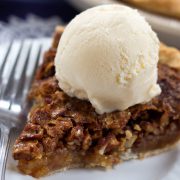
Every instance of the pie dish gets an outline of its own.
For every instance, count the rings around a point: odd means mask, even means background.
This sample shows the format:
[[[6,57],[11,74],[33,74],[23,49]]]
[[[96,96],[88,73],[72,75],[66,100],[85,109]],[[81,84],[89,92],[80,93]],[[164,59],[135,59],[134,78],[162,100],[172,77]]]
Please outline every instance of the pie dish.
[[[134,106],[122,112],[117,111],[115,112],[98,115],[89,102],[67,96],[59,87],[56,79],[54,75],[54,59],[61,34],[63,33],[63,27],[57,27],[55,31],[52,47],[45,53],[43,63],[38,69],[31,89],[29,93],[29,101],[33,101],[33,105],[28,115],[28,120],[23,131],[16,141],[13,150],[13,155],[14,159],[19,161],[18,166],[19,170],[24,173],[36,177],[40,177],[58,170],[64,170],[69,168],[82,167],[98,167],[109,168],[120,162],[134,158],[142,158],[162,152],[170,148],[177,143],[180,138],[180,71],[180,53],[177,49],[161,44],[160,51],[159,76],[158,82],[162,89],[161,95],[153,99],[148,103]]]
[[[121,0],[123,1],[136,6],[149,11],[173,17],[180,19],[180,1],[178,0]]]

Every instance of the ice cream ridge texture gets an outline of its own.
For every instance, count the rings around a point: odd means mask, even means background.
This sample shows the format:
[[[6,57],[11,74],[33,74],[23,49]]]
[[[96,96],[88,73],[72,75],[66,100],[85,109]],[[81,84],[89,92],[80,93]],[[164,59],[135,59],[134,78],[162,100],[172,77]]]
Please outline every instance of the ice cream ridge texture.
[[[86,10],[72,20],[65,29],[60,41],[55,59],[56,77],[62,90],[70,96],[82,99],[89,100],[92,105],[99,114],[111,112],[117,110],[121,111],[136,104],[148,102],[154,97],[161,93],[160,87],[157,83],[157,68],[159,48],[159,41],[156,34],[153,31],[150,26],[145,20],[137,11],[125,6],[117,5],[104,5]]]

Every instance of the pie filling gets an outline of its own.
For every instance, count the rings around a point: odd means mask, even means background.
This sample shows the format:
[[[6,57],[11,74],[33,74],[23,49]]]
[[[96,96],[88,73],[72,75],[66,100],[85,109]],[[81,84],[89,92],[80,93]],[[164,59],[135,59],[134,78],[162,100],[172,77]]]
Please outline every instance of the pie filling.
[[[58,170],[62,171],[68,168],[83,167],[98,167],[109,168],[124,160],[126,158],[143,158],[144,153],[159,149],[165,148],[172,145],[177,142],[180,137],[180,123],[177,121],[174,122],[165,115],[160,120],[154,119],[149,119],[152,114],[156,116],[156,111],[153,112],[149,111],[144,111],[142,117],[137,117],[137,120],[130,120],[126,126],[123,130],[117,129],[104,129],[92,135],[84,135],[77,140],[78,133],[77,126],[73,128],[67,133],[66,138],[64,138],[58,142],[53,142],[53,138],[47,138],[47,141],[43,144],[40,145],[41,142],[36,140],[25,140],[24,146],[20,148],[16,148],[14,152],[14,157],[19,160],[18,168],[24,173],[31,175],[35,177],[40,177],[48,174],[54,171]],[[70,136],[74,139],[70,141],[66,140]],[[32,156],[28,153],[34,153],[34,157],[29,157]],[[129,157],[124,157],[126,152]],[[160,112],[158,115],[163,116]],[[73,132],[73,129],[77,129]]]
[[[180,136],[180,71],[169,67],[165,65],[159,64],[159,73],[158,82],[162,89],[161,95],[151,100],[149,103],[136,105],[122,112],[117,111],[100,115],[96,113],[94,109],[88,101],[80,100],[76,98],[69,97],[59,88],[58,83],[54,76],[54,58],[56,51],[57,42],[59,41],[60,35],[55,35],[54,46],[45,55],[43,65],[38,69],[34,83],[29,94],[29,98],[34,104],[28,115],[28,121],[23,131],[17,140],[14,146],[13,153],[14,159],[19,160],[18,168],[24,173],[37,177],[43,176],[57,170],[63,170],[68,168],[81,167],[99,167],[108,168],[124,160],[126,155],[128,160],[132,157],[141,158],[147,153],[157,150],[162,150],[174,144],[179,140]]]

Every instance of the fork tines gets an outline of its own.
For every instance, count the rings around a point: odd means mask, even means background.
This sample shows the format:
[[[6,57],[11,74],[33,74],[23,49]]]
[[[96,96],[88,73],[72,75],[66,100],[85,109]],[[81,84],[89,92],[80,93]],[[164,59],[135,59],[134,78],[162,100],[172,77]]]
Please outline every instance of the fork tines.
[[[26,39],[28,40],[21,41],[17,41],[17,40],[11,43],[6,43],[5,45],[1,45],[0,48],[1,55],[0,60],[0,110],[3,110],[11,112],[17,114],[21,111],[22,107],[22,105],[25,99],[32,80],[32,77],[38,64],[39,64],[39,60],[43,50],[45,47],[49,46],[49,40],[42,39],[40,40]]]

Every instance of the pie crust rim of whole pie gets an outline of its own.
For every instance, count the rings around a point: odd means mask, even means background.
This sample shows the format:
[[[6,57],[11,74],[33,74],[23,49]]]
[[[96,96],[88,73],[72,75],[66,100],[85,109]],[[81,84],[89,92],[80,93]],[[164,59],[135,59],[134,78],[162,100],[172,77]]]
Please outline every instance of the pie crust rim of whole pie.
[[[180,1],[178,0],[121,0],[122,2],[127,3],[129,4],[145,10],[159,14],[164,15],[175,18],[180,19]]]

